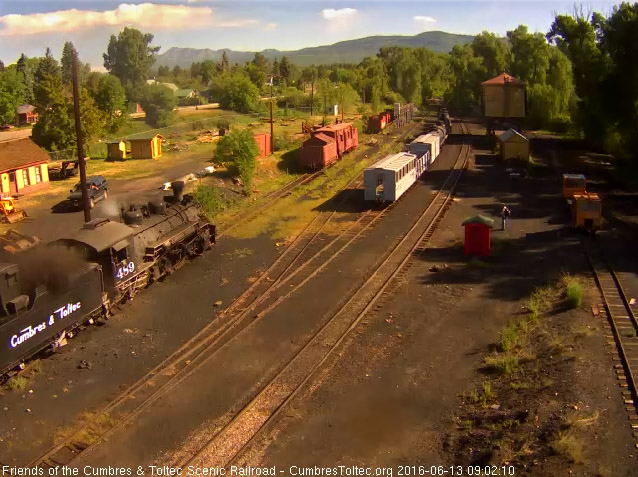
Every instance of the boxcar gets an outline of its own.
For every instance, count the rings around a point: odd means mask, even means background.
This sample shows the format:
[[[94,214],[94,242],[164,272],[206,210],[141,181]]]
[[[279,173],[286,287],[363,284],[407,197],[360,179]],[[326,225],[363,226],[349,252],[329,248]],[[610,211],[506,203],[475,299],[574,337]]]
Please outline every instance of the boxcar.
[[[348,152],[358,147],[358,130],[350,123],[339,123],[314,130],[311,134],[311,137],[302,144],[299,159],[300,165],[307,168],[314,169],[319,169],[327,166],[331,164]]]

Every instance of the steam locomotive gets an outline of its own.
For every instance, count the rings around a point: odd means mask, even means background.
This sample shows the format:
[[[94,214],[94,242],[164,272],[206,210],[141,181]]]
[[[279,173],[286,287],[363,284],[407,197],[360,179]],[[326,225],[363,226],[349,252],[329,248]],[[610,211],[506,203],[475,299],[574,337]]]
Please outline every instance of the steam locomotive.
[[[204,218],[202,209],[190,195],[183,195],[183,182],[173,182],[173,197],[165,197],[166,201],[154,201],[141,206],[132,206],[122,212],[123,223],[101,218],[85,223],[82,229],[69,236],[55,241],[32,252],[41,256],[29,267],[25,265],[29,260],[16,257],[16,263],[0,263],[0,377],[49,345],[57,346],[78,327],[116,313],[118,305],[133,297],[139,290],[166,276],[187,260],[201,255],[215,243],[215,227]],[[43,263],[40,257],[48,257],[49,263]],[[35,274],[33,268],[41,269]]]

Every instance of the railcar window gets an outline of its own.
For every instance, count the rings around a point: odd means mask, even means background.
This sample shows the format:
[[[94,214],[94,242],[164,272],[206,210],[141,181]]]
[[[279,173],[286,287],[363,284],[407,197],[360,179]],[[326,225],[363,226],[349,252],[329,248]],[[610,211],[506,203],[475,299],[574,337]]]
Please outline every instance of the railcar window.
[[[115,251],[114,255],[116,260],[116,263],[119,263],[127,259],[128,257],[127,251],[126,247],[122,248],[122,249]]]

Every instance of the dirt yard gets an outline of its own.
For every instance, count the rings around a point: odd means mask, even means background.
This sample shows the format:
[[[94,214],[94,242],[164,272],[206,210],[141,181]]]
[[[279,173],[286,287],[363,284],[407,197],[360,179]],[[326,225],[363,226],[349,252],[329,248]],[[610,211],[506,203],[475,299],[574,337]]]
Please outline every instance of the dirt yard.
[[[254,465],[328,465],[364,463],[371,466],[430,465],[513,465],[516,475],[558,476],[564,475],[619,476],[636,475],[634,443],[605,340],[605,323],[590,314],[593,286],[577,237],[564,229],[565,215],[554,170],[541,166],[529,180],[510,179],[487,153],[477,148],[475,162],[463,180],[457,199],[432,240],[431,246],[412,267],[400,291],[368,320],[323,374],[248,451],[241,462]],[[463,254],[462,219],[480,213],[496,218],[502,202],[509,205],[514,215],[505,233],[497,220],[492,237],[492,255],[486,259],[467,259]],[[562,282],[567,275],[579,281],[584,291],[582,303],[574,309],[566,307]]]

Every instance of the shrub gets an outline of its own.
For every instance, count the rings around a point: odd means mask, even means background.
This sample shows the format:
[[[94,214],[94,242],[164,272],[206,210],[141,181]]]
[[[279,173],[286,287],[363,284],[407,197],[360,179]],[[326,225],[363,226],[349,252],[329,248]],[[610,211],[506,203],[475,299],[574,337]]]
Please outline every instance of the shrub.
[[[500,374],[511,374],[519,369],[520,363],[519,359],[516,355],[506,354],[504,355],[497,355],[487,356],[484,361],[485,366],[489,369]]]
[[[22,376],[13,376],[8,380],[7,384],[9,388],[13,391],[19,391],[24,390],[27,386],[29,382],[28,379]]]
[[[212,216],[225,208],[225,203],[222,195],[216,188],[200,184],[195,190],[193,194],[194,198],[201,206],[204,210],[206,214]]]
[[[274,151],[284,151],[295,148],[300,144],[300,140],[294,138],[291,134],[286,132],[282,134],[275,136],[274,141]]]
[[[583,294],[583,289],[580,283],[579,284],[576,280],[572,280],[567,283],[565,290],[565,296],[567,304],[571,308],[576,308],[580,306],[582,302]]]
[[[214,158],[219,162],[226,164],[231,173],[240,177],[244,185],[244,194],[250,195],[252,188],[252,180],[258,164],[257,157],[260,151],[252,132],[248,129],[234,131],[223,137],[218,143]]]

